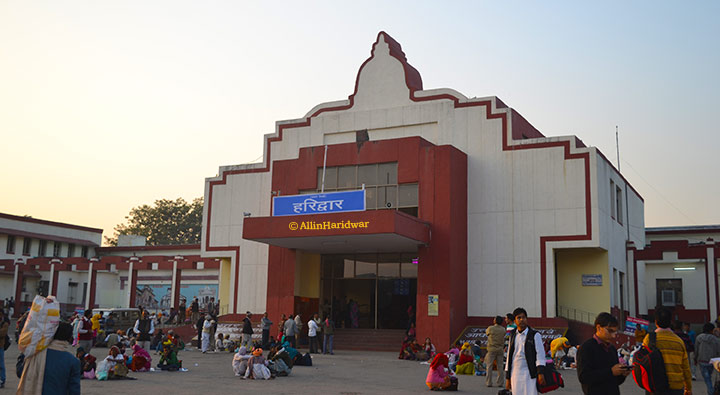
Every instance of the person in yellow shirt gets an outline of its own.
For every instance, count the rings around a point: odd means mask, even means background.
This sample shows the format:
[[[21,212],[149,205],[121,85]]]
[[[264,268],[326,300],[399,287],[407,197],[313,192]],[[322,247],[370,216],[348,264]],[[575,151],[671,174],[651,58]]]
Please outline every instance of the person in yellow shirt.
[[[662,393],[669,395],[692,395],[692,383],[688,357],[684,342],[670,329],[672,317],[671,310],[661,307],[655,312],[656,336],[656,346],[660,351],[663,357],[667,378],[668,376],[669,391]],[[648,346],[650,341],[648,334],[643,341],[643,346]]]
[[[551,356],[555,364],[556,368],[558,368],[561,360],[563,356],[564,356],[566,352],[571,346],[568,339],[565,336],[554,339],[550,345]],[[564,352],[560,355],[556,355],[561,349]]]

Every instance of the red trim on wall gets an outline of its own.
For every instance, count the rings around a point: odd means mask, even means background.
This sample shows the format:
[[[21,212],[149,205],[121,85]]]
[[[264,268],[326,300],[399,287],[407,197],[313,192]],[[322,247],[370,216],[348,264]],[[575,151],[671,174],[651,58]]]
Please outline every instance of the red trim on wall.
[[[82,226],[64,223],[45,220],[37,219],[31,217],[11,215],[11,214],[0,213],[0,218],[31,223],[34,223],[72,229],[102,234],[103,230],[102,229],[86,227]]]
[[[567,241],[580,241],[592,239],[592,225],[590,173],[590,157],[589,152],[571,153],[570,141],[549,141],[540,143],[516,145],[508,145],[508,117],[506,112],[493,114],[491,108],[492,104],[491,100],[460,102],[460,98],[446,93],[423,97],[416,97],[415,92],[421,88],[409,70],[416,70],[409,65],[403,54],[398,53],[399,44],[384,32],[380,32],[373,48],[379,41],[380,36],[384,35],[391,49],[390,54],[401,62],[406,72],[406,84],[409,90],[409,99],[415,102],[420,102],[440,100],[449,100],[453,102],[454,108],[462,108],[484,106],[486,110],[486,119],[499,119],[502,124],[502,150],[507,151],[559,147],[564,148],[564,160],[580,159],[584,161],[585,174],[586,229],[584,234],[574,235],[540,236],[541,252],[540,262],[541,266],[541,308],[543,317],[547,317],[547,273],[546,244],[550,242]],[[212,213],[213,193],[215,186],[226,184],[228,175],[263,172],[269,171],[272,162],[271,143],[282,140],[284,129],[310,126],[310,119],[324,112],[345,110],[351,108],[354,102],[354,96],[357,92],[362,68],[373,58],[373,54],[361,66],[356,78],[355,89],[347,105],[319,109],[314,113],[302,121],[278,125],[278,131],[277,136],[266,138],[266,153],[263,167],[247,169],[223,171],[221,179],[210,182],[207,203],[207,223],[205,227],[205,251],[235,251],[239,263],[239,248],[230,246],[209,246]],[[236,278],[236,291],[238,278]]]
[[[165,251],[182,250],[200,250],[201,246],[200,244],[190,244],[186,245],[169,245],[147,246],[135,246],[107,247],[101,247],[94,249],[98,253],[110,253],[115,252],[138,251],[154,251],[161,250]]]

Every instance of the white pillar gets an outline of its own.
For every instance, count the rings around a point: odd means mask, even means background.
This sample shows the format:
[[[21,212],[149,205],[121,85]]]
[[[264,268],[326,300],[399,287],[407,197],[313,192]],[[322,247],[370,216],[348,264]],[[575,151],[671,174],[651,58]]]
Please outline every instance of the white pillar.
[[[90,309],[90,293],[94,291],[96,291],[92,284],[92,275],[93,267],[94,263],[92,259],[91,259],[89,263],[89,266],[87,282],[87,293],[85,296],[85,308],[86,310]]]
[[[638,317],[638,313],[635,307],[636,301],[639,295],[635,285],[635,281],[634,252],[634,243],[629,241],[627,244],[626,255],[626,272],[627,274],[626,278],[628,283],[626,287],[628,296],[628,310],[631,317]]]
[[[709,304],[710,319],[711,321],[718,316],[718,307],[716,302],[717,288],[717,277],[715,273],[716,263],[714,255],[714,243],[712,239],[708,239],[706,243],[707,247],[707,252],[706,261],[708,277],[708,284]]]
[[[48,295],[45,296],[50,296],[52,293],[54,282],[54,274],[55,270],[53,261],[51,259],[50,264],[51,264],[50,277],[48,291]],[[55,296],[57,295],[52,295]]]
[[[129,265],[128,275],[127,288],[128,289],[126,302],[127,308],[130,308],[132,291],[133,292],[134,291],[132,286],[133,280],[133,273],[134,261],[135,260],[131,259]]]
[[[13,286],[13,291],[12,295],[13,299],[17,298],[18,276],[19,278],[19,265],[23,263],[22,260],[19,259],[15,261],[14,271]],[[17,304],[18,300],[16,299],[15,301]]]
[[[176,307],[176,302],[175,298],[176,290],[177,268],[177,260],[174,260],[173,263],[172,281],[171,284],[171,298],[170,307]]]

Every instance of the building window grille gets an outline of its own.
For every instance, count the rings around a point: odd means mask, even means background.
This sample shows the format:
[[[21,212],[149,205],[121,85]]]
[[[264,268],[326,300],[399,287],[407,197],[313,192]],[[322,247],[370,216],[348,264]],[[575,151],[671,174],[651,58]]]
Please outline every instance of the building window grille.
[[[53,245],[53,257],[58,257],[60,256],[61,248],[61,243],[59,242],[54,242]]]
[[[73,257],[75,252],[75,244],[69,244],[68,246],[67,257]]]
[[[30,251],[32,242],[32,239],[27,237],[25,237],[23,241],[23,252],[22,250],[23,255],[30,255]]]
[[[88,248],[87,246],[83,246],[81,249],[81,257],[86,258],[88,257]]]
[[[623,216],[622,195],[622,191],[620,187],[616,187],[616,200],[617,212],[616,217],[619,224],[623,224]]]
[[[45,240],[41,240],[39,241],[38,250],[38,257],[45,257],[46,255],[47,242]]]
[[[11,235],[8,235],[7,238],[6,254],[14,254],[15,252],[15,245],[16,239],[15,241],[15,236]]]

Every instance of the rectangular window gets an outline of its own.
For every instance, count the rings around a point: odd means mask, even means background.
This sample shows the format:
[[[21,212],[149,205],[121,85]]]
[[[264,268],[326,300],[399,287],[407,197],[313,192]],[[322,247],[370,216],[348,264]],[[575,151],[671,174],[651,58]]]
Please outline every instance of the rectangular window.
[[[75,252],[75,244],[69,244],[68,246],[67,257],[73,257]]]
[[[60,255],[61,247],[61,243],[59,242],[54,242],[53,245],[53,257],[59,257]]]
[[[47,244],[45,240],[39,240],[38,251],[38,257],[45,257],[46,255],[46,248]]]
[[[623,224],[623,214],[622,195],[622,191],[620,187],[616,187],[616,198],[617,214],[616,218],[617,218],[618,223]]]
[[[612,218],[615,219],[616,204],[615,195],[615,186],[614,182],[610,179],[610,205],[611,203],[610,212]]]
[[[81,257],[86,258],[88,257],[88,248],[87,246],[83,246],[81,250]]]
[[[682,279],[656,279],[657,303],[658,306],[664,306],[673,307],[683,305]]]
[[[31,243],[32,245],[32,240],[31,238],[25,237],[23,241],[23,255],[30,255]]]
[[[350,188],[354,188],[357,186],[356,179],[356,166],[344,166],[338,168],[338,183],[337,187],[341,189]]]
[[[358,183],[360,186],[364,184],[367,186],[371,186],[378,185],[378,167],[376,163],[371,165],[362,165],[358,167]]]
[[[14,254],[15,252],[15,236],[13,235],[9,235],[7,236],[7,240],[6,253],[9,254]]]

